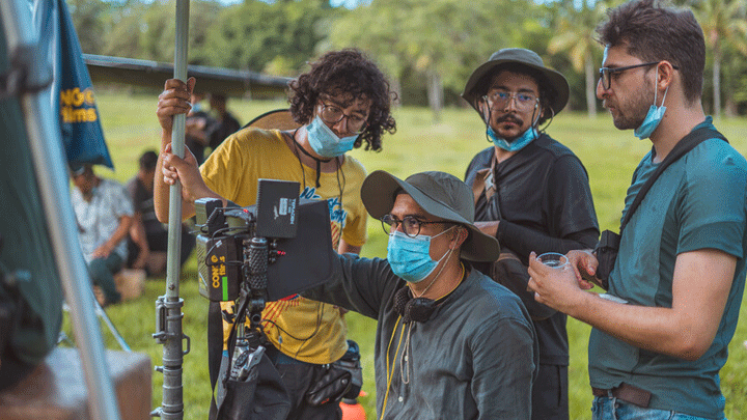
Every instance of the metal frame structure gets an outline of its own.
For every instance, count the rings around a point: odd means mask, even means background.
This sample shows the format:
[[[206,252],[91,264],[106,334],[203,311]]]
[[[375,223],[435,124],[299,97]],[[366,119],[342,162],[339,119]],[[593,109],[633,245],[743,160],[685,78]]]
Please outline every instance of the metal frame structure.
[[[73,211],[69,195],[68,176],[59,126],[52,110],[47,91],[43,88],[51,83],[52,78],[48,63],[39,53],[37,35],[32,30],[30,10],[25,0],[1,0],[0,5],[0,14],[11,60],[23,76],[17,83],[17,99],[22,110],[34,167],[34,172],[40,192],[42,204],[57,269],[67,301],[73,309],[70,314],[76,340],[79,344],[84,375],[90,398],[89,402],[92,417],[96,419],[119,420],[120,416],[111,379],[105,362],[104,347],[97,318],[91,299],[90,280],[82,254],[67,252],[79,247],[75,227]]]
[[[159,344],[163,344],[163,366],[157,367],[157,371],[164,373],[162,405],[151,413],[152,416],[172,420],[182,420],[184,413],[182,374],[183,357],[189,350],[189,338],[184,335],[182,329],[182,314],[181,309],[184,303],[179,296],[181,238],[182,232],[181,226],[182,206],[181,182],[177,181],[169,190],[169,216],[166,289],[165,295],[158,298],[156,302],[156,332],[153,336]],[[187,78],[189,0],[176,0],[176,28],[174,78],[185,82]],[[186,114],[179,114],[174,117],[172,136],[172,152],[181,159],[184,155],[184,149],[186,122]],[[187,337],[187,351],[183,352],[182,341]]]

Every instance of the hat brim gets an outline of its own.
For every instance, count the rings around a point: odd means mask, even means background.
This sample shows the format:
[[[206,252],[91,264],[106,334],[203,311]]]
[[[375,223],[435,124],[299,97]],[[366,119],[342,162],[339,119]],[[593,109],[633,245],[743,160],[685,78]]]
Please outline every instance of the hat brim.
[[[365,180],[361,188],[361,198],[364,205],[371,216],[376,219],[380,219],[392,210],[397,194],[401,191],[411,196],[416,203],[427,213],[437,218],[463,225],[469,232],[469,236],[461,246],[461,257],[468,261],[489,262],[496,261],[500,253],[500,247],[496,238],[483,233],[470,221],[450,209],[447,205],[440,201],[432,198],[414,186],[384,171],[379,170],[370,174]]]
[[[288,109],[279,109],[267,112],[255,118],[246,124],[243,128],[247,128],[248,127],[268,130],[273,129],[277,129],[283,131],[292,130],[301,127],[301,125],[293,120],[293,116]]]
[[[556,116],[568,103],[570,90],[566,78],[560,73],[552,69],[513,59],[499,59],[489,61],[484,63],[475,70],[470,77],[461,96],[479,113],[481,111],[476,107],[480,96],[474,91],[478,83],[483,76],[496,70],[503,65],[510,63],[520,64],[538,71],[546,78],[550,88],[554,90],[556,94],[556,98],[550,105]]]

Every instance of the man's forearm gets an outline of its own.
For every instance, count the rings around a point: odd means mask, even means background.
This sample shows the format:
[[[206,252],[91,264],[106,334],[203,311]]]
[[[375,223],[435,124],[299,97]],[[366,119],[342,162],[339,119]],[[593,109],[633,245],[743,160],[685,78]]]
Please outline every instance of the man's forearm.
[[[163,157],[166,152],[166,146],[171,143],[171,131],[163,129],[161,139],[161,148],[157,162],[154,179],[154,207],[157,218],[162,223],[168,223],[169,211],[169,186],[164,182],[163,175]]]
[[[672,307],[653,307],[614,303],[601,298],[595,294],[581,292],[580,299],[570,308],[563,312],[636,347],[688,360],[696,360],[705,353],[712,343],[719,325],[730,289],[734,266],[726,262],[712,264],[701,263],[703,272],[697,273],[693,277],[679,278],[675,275]]]
[[[132,224],[132,216],[123,216],[120,218],[120,222],[117,228],[105,243],[106,247],[111,250],[115,248],[128,234]]]

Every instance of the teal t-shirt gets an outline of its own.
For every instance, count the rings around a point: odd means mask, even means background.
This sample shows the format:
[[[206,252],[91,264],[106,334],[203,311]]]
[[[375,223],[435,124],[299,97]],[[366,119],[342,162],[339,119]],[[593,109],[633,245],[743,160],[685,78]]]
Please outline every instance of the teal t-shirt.
[[[720,390],[719,371],[727,360],[727,347],[733,336],[737,323],[745,282],[745,255],[747,248],[747,161],[729,144],[719,139],[709,139],[700,144],[669,167],[654,184],[629,222],[623,233],[617,260],[609,279],[610,293],[625,299],[631,304],[652,307],[671,307],[674,265],[678,254],[699,249],[717,249],[737,257],[736,271],[725,309],[715,339],[705,355],[692,362],[637,348],[596,329],[592,330],[589,345],[589,371],[591,386],[605,389],[614,388],[624,382],[652,392],[650,408],[669,410],[706,418],[723,418],[724,398]],[[656,168],[651,152],[641,162],[635,172],[625,202],[627,211],[637,193]],[[709,118],[696,128],[704,126],[714,128]]]

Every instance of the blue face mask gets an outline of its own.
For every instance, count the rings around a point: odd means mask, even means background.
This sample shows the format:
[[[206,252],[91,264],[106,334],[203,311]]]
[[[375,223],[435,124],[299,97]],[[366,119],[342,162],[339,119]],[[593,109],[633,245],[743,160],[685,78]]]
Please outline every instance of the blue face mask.
[[[650,108],[644,120],[639,127],[634,130],[634,135],[641,140],[649,138],[658,126],[662,119],[666,110],[664,103],[668,89],[668,85],[666,90],[660,107],[656,107],[656,99],[658,90],[655,85],[655,96],[654,103]],[[657,80],[658,78],[658,66],[657,68]]]
[[[447,251],[442,258],[437,261],[432,260],[429,253],[431,240],[449,230],[447,230],[431,237],[432,236],[422,235],[412,238],[400,231],[394,231],[390,234],[387,249],[388,250],[387,259],[394,274],[408,282],[413,283],[417,283],[428,277],[436,268],[440,262],[451,253]]]
[[[313,150],[319,155],[325,158],[333,158],[344,154],[352,149],[359,135],[339,138],[317,115],[307,127],[308,141]]]
[[[494,145],[506,151],[513,152],[520,150],[526,146],[538,137],[538,131],[533,127],[531,127],[525,131],[522,135],[510,143],[506,140],[498,136],[498,135],[489,124],[487,130],[487,135],[492,141]]]

